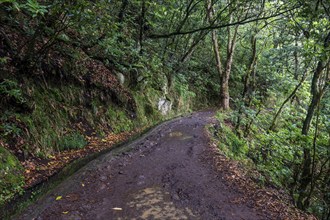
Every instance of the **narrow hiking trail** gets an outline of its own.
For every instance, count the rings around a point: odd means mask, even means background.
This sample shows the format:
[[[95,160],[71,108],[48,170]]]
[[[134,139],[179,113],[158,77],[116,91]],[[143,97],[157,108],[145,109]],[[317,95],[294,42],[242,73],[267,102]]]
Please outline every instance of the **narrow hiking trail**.
[[[223,179],[221,173],[217,172],[208,158],[209,150],[209,141],[205,129],[205,125],[214,121],[212,110],[196,113],[167,122],[157,127],[139,139],[130,144],[125,148],[133,150],[115,154],[111,152],[91,162],[59,185],[20,215],[17,219],[162,219],[255,219],[272,219],[264,213],[255,210],[251,204],[233,202],[240,199],[243,195]]]

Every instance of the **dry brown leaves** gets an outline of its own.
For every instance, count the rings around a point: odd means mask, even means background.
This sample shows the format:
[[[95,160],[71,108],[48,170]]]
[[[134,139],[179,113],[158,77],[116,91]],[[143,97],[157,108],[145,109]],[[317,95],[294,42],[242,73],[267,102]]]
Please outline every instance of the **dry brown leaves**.
[[[42,159],[36,157],[23,162],[22,163],[25,170],[24,172],[25,182],[25,189],[30,188],[46,180],[57,173],[67,165],[77,159],[82,158],[94,153],[103,151],[111,148],[115,145],[122,142],[126,141],[133,135],[139,133],[142,129],[137,129],[130,132],[123,132],[118,134],[110,133],[105,137],[101,139],[96,137],[86,137],[89,143],[86,147],[82,149],[72,150],[63,151],[50,156],[46,159]]]
[[[236,199],[233,203],[240,203],[253,204],[254,208],[261,212],[267,213],[267,215],[271,215],[271,219],[294,220],[299,220],[303,219],[310,220],[317,220],[315,216],[305,213],[294,207],[289,197],[286,193],[276,189],[268,187],[262,187],[256,183],[257,182],[250,177],[261,175],[255,170],[250,170],[246,168],[238,162],[229,159],[220,152],[215,143],[211,142],[210,144],[210,151],[207,156],[209,160],[211,160],[214,165],[217,172],[221,173],[223,177],[229,184],[232,187],[236,190],[240,191],[244,196]]]

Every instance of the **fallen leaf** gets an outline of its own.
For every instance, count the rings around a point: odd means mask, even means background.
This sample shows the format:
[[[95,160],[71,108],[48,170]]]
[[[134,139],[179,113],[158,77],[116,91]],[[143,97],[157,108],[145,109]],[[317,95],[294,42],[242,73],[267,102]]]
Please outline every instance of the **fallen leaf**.
[[[118,211],[122,211],[122,208],[116,207],[115,207],[111,209],[114,209],[112,210]]]
[[[61,213],[66,214],[70,213],[68,212],[70,211],[64,211]]]
[[[62,199],[62,196],[57,196],[56,198],[56,202],[57,201]]]

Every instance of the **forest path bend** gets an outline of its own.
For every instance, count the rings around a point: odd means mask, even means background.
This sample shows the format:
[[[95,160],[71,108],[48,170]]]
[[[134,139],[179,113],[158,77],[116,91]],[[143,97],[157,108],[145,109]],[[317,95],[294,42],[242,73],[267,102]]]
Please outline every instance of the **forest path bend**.
[[[29,207],[18,219],[121,219],[231,219],[268,219],[248,204],[239,204],[235,203],[242,195],[227,184],[220,174],[214,170],[212,163],[207,158],[209,140],[205,131],[205,125],[215,121],[212,110],[196,113],[167,122],[157,127],[144,136],[128,145],[133,150],[115,155],[111,152],[100,157],[90,163],[63,182],[35,204]]]

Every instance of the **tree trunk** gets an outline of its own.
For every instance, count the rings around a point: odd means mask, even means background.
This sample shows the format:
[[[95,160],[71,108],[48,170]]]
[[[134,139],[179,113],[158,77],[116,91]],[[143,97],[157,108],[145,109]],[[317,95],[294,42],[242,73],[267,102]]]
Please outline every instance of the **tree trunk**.
[[[312,100],[308,108],[308,111],[305,119],[303,123],[302,134],[307,136],[310,129],[310,126],[315,110],[319,104],[325,91],[326,91],[327,87],[330,83],[330,60],[325,66],[322,60],[320,59],[314,72],[311,87]],[[303,154],[304,158],[302,164],[302,174],[299,182],[300,184],[298,188],[299,196],[297,202],[298,207],[304,210],[308,208],[310,203],[310,196],[308,196],[307,187],[312,183],[313,177],[312,166],[311,149],[304,145]],[[324,41],[324,49],[328,48],[330,44],[330,31]],[[322,79],[322,74],[327,67],[327,70]]]
[[[119,14],[118,15],[118,23],[123,23],[125,15],[126,9],[128,5],[129,1],[128,3],[128,0],[122,0],[122,2]]]
[[[229,92],[229,84],[228,86],[230,74],[231,68],[229,69],[226,68],[225,72],[222,75],[220,84],[221,88],[220,93],[220,105],[223,110],[228,110],[230,108],[229,101],[230,97]],[[228,63],[230,67],[231,67],[231,63]]]
[[[248,100],[250,95],[251,97],[250,90],[251,90],[250,81],[251,75],[254,73],[256,64],[257,62],[257,56],[256,49],[257,43],[256,34],[251,37],[251,42],[252,56],[250,60],[250,63],[249,68],[246,72],[246,74],[243,81],[244,87],[242,95],[243,101],[248,94]]]
[[[322,83],[322,73],[325,67],[322,61],[319,61],[316,69],[314,72],[311,87],[312,100],[308,108],[308,112],[304,121],[302,130],[302,134],[307,136],[310,129],[310,126],[315,110],[319,104],[325,91],[327,86],[330,83],[326,81]],[[313,178],[312,168],[312,164],[311,149],[304,145],[303,153],[302,172],[298,187],[299,195],[297,202],[298,207],[305,210],[309,207],[310,203],[310,198],[308,195],[307,189]],[[325,78],[329,78],[329,71],[327,71]]]
[[[143,52],[143,39],[144,35],[145,21],[146,5],[145,0],[142,0],[141,5],[141,13],[139,21],[140,25],[139,23],[139,29],[138,46],[138,50],[141,55]]]
[[[236,44],[236,40],[239,26],[238,25],[234,27],[233,37],[232,35],[231,37],[231,27],[227,27],[228,34],[227,51],[227,55],[225,71],[221,78],[221,85],[220,102],[220,106],[221,106],[223,110],[227,110],[230,108],[229,81],[232,66],[234,53]],[[230,22],[232,22],[232,13],[230,16]]]
[[[243,84],[244,86],[242,94],[243,106],[241,105],[239,108],[238,115],[236,123],[235,128],[236,133],[240,136],[239,130],[241,122],[242,115],[243,113],[243,109],[245,106],[249,107],[251,102],[251,94],[252,92],[250,79],[252,74],[254,74],[257,61],[257,51],[256,49],[257,45],[256,32],[251,38],[251,43],[252,55],[250,60],[249,67],[246,72],[243,80]],[[247,95],[247,100],[246,98]]]
[[[273,131],[275,128],[276,122],[278,117],[281,113],[283,108],[287,102],[293,98],[296,94],[296,93],[304,81],[305,81],[306,77],[307,74],[305,74],[300,81],[296,86],[294,90],[291,93],[285,100],[281,105],[277,112],[276,113],[272,121],[271,125],[268,130],[267,133],[269,133],[269,131]]]
[[[220,55],[216,29],[213,29],[211,33],[212,41],[213,45],[213,49],[216,61],[216,65],[217,71],[220,77],[221,83],[222,85],[223,72],[222,68],[221,57]],[[214,15],[214,10],[212,6],[212,2],[211,0],[207,0],[207,14],[209,23],[212,24],[212,22]],[[222,95],[222,90],[221,93]],[[227,89],[228,91],[228,88]]]
[[[211,31],[212,37],[213,48],[216,60],[216,64],[217,70],[220,76],[220,106],[223,110],[227,110],[230,108],[229,81],[233,61],[233,57],[236,44],[236,39],[238,30],[238,26],[237,24],[234,28],[233,36],[231,36],[231,27],[227,27],[228,34],[227,49],[227,55],[225,69],[223,72],[220,53],[219,49],[220,49],[218,44],[217,33],[215,29]],[[211,24],[213,23],[214,11],[211,0],[207,0],[207,14],[210,25]],[[230,18],[230,22],[232,22],[232,18],[233,16],[231,13]]]
[[[318,84],[321,77],[322,72],[324,68],[323,66],[323,62],[321,61],[319,61],[316,69],[313,76],[311,88],[312,100],[310,105],[309,106],[306,118],[305,119],[303,124],[302,133],[303,135],[307,135],[310,128],[311,121],[315,110],[317,105],[321,98],[321,92]]]

